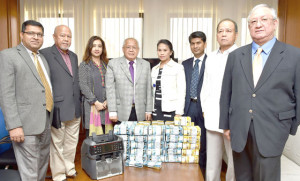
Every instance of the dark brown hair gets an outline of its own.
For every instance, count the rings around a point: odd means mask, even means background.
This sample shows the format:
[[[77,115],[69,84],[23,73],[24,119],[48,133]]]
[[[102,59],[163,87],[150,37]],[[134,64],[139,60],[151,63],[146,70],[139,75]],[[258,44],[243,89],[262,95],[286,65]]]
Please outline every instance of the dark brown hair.
[[[165,39],[160,39],[162,40],[159,40],[157,44],[157,49],[159,45],[159,44],[163,44],[167,45],[172,53],[170,57],[171,59],[175,60],[174,56],[174,52],[172,44],[169,40]]]
[[[83,58],[83,61],[87,63],[91,60],[92,56],[91,51],[93,47],[93,42],[96,40],[100,40],[102,44],[102,54],[100,55],[100,59],[102,62],[103,60],[105,64],[108,64],[108,60],[109,61],[107,57],[107,53],[105,43],[99,36],[92,36],[88,41],[85,51]]]

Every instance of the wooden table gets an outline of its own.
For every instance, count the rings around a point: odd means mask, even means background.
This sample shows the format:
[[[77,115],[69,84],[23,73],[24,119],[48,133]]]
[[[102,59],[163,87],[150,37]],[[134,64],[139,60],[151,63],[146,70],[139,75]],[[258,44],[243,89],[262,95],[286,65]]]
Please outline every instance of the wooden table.
[[[145,168],[125,167],[125,169],[124,174],[103,179],[100,180],[103,181],[170,181],[204,181],[198,164],[192,164],[170,163],[163,163],[161,169],[156,169],[144,167]],[[78,176],[73,180],[84,181],[90,181],[91,180],[84,170],[80,169],[81,170],[77,170],[78,172]],[[72,179],[67,179],[70,180]]]

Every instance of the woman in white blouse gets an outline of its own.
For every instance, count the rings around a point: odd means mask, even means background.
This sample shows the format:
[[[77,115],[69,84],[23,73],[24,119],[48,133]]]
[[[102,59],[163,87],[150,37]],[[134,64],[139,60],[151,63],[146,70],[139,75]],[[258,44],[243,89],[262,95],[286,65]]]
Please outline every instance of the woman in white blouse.
[[[151,72],[154,102],[153,116],[153,120],[163,120],[165,121],[170,120],[174,120],[174,116],[179,116],[183,115],[184,111],[184,107],[186,87],[184,69],[182,65],[175,62],[174,59],[174,53],[172,44],[169,40],[163,39],[157,43],[157,53],[160,60],[159,64],[152,68],[152,72]]]

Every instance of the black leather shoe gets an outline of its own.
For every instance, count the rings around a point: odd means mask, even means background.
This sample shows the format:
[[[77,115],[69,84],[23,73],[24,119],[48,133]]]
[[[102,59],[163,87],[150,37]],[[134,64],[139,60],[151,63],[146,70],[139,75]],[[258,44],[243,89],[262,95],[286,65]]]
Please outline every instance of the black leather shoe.
[[[75,178],[77,176],[77,172],[76,171],[73,175],[67,176],[65,177],[70,178]]]

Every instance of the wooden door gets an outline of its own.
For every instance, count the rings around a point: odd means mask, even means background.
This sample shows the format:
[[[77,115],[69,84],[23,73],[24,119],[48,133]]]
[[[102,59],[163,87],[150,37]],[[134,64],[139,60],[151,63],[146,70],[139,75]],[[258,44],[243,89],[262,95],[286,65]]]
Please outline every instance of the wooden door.
[[[299,33],[300,29],[300,11],[299,9],[300,5],[300,1],[296,0],[278,0],[278,8],[279,28],[279,40],[292,45],[300,48],[300,37]]]
[[[19,37],[20,29],[20,5],[19,0],[0,0],[0,50],[1,50],[15,46],[19,44],[20,40],[20,35]]]

